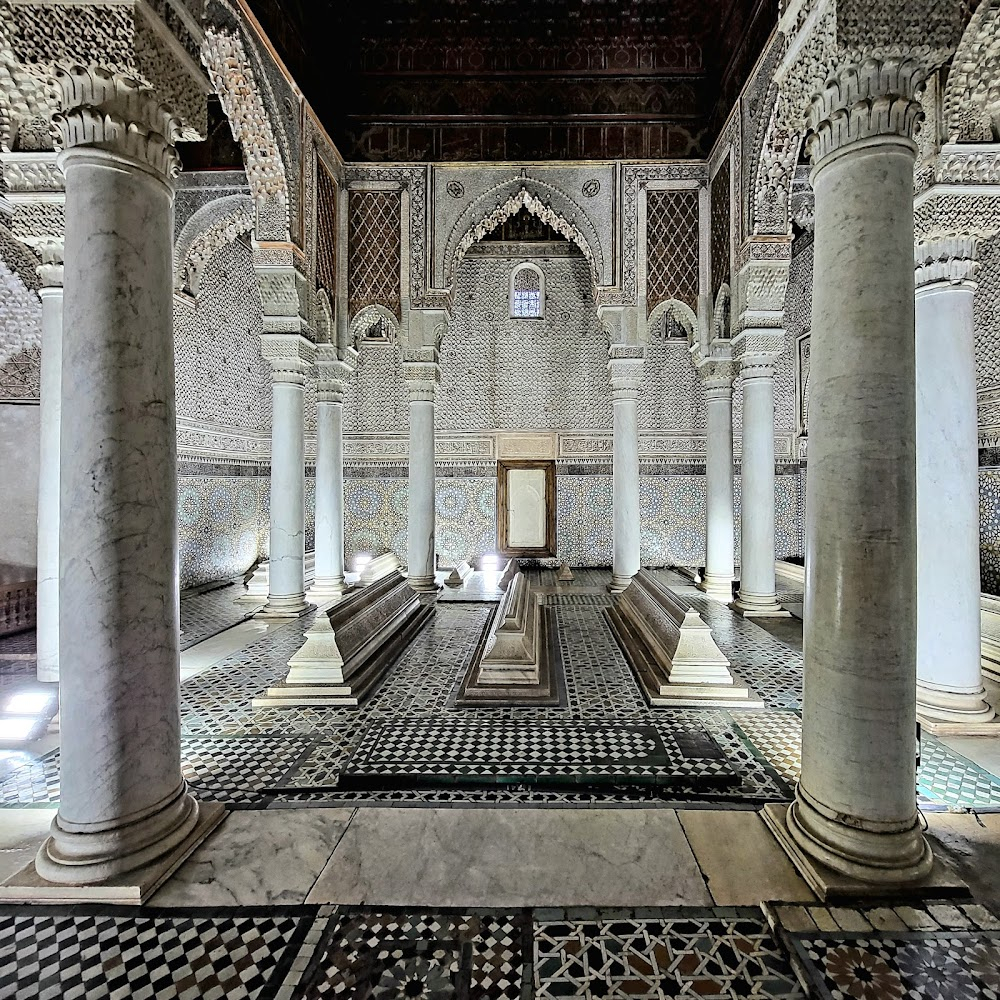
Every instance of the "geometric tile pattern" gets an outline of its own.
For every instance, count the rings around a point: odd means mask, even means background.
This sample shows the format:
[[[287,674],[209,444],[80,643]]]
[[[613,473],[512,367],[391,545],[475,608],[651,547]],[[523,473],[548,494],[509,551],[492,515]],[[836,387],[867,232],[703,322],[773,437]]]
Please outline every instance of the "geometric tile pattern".
[[[672,784],[688,780],[733,783],[736,779],[720,749],[706,732],[680,731],[664,740],[654,726],[616,723],[612,718],[600,723],[537,723],[527,726],[522,723],[447,719],[383,723],[368,730],[343,772],[341,784],[350,787],[379,785],[379,779],[423,784],[544,783],[611,783]]]
[[[251,603],[235,602],[243,591],[241,579],[223,582],[209,589],[185,595],[180,602],[180,620],[182,633],[180,643],[181,650],[185,650],[227,629],[252,616],[258,607]]]
[[[175,915],[97,914],[59,915],[48,910],[34,912],[9,909],[0,914],[0,996],[16,1000],[57,997],[90,1000],[124,997],[189,1000],[212,997],[233,1000],[273,997],[285,969],[289,965],[310,922],[309,915],[284,915],[273,909],[266,915],[243,910],[227,915]]]
[[[747,910],[722,918],[711,911],[695,911],[670,919],[611,919],[596,921],[559,921],[537,925],[535,932],[535,997],[598,996],[625,996],[639,998],[669,998],[687,996],[726,998],[749,996],[800,1000],[804,996],[785,957],[775,944],[759,911]]]
[[[689,306],[693,311],[697,309],[698,285],[699,198],[698,191],[649,191],[647,195],[647,305],[650,312],[658,303],[671,299],[675,299]]]
[[[344,911],[333,926],[304,980],[304,997],[309,999],[327,997],[402,997],[507,998],[514,1000],[522,995],[529,927],[526,915],[478,914],[416,914],[382,909],[373,911]]]
[[[842,933],[792,937],[792,943],[814,995],[829,1000],[845,1000],[849,998],[899,1000],[995,1000],[1000,994],[1000,931],[940,931],[884,934]]]
[[[349,316],[352,320],[362,308],[372,305],[382,305],[399,318],[400,288],[400,225],[401,197],[398,192],[384,191],[352,191],[349,196],[348,235],[348,276]]]
[[[182,772],[196,798],[227,803],[232,806],[266,806],[271,798],[263,793],[279,783],[281,778],[313,746],[313,740],[305,737],[266,736],[262,737],[195,737],[181,739]]]

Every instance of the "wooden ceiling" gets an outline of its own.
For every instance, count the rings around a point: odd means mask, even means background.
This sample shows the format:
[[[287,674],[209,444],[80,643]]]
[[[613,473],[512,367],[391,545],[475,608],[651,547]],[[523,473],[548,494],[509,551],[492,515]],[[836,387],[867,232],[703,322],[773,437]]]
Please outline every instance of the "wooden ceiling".
[[[250,4],[347,160],[424,161],[704,157],[777,21],[777,0],[249,0]]]

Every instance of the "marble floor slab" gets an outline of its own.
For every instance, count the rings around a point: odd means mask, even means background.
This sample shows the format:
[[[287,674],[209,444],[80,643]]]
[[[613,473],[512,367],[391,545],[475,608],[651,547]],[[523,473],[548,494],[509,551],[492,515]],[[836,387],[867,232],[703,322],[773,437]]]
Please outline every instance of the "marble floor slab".
[[[5,880],[32,861],[42,841],[47,837],[56,809],[33,808],[4,810],[0,815],[0,881]]]
[[[181,681],[186,681],[208,667],[227,657],[231,656],[255,642],[274,629],[275,623],[250,618],[181,652],[180,659]]]
[[[417,906],[628,906],[711,905],[711,899],[676,815],[672,810],[428,808],[360,808],[306,900],[311,903]]]
[[[953,866],[967,883],[976,898],[1000,900],[1000,813],[938,813],[925,813],[932,845],[937,853]]]
[[[290,905],[302,903],[351,821],[353,810],[335,809],[302,809],[294,811],[238,811],[230,813],[221,826],[203,843],[151,901],[151,905],[175,907]]]
[[[815,897],[804,881],[799,877],[789,859],[755,811],[685,810],[677,814],[715,903],[721,906],[748,906],[771,900],[790,901],[813,901]]]

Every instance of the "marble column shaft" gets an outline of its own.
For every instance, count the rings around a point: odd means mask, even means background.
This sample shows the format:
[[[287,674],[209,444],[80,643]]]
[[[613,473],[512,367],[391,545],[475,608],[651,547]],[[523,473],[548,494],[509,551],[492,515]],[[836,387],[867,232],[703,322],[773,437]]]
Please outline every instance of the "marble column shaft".
[[[435,504],[436,500],[435,467],[435,399],[439,365],[435,363],[406,363],[404,369],[409,395],[408,560],[408,582],[413,589],[423,592],[436,591],[435,572]]]
[[[307,374],[314,359],[315,346],[298,334],[266,334],[262,335],[264,355],[271,363],[273,400],[271,442],[269,587],[268,602],[261,614],[265,616],[296,617],[309,607],[305,599],[304,428],[304,388]]]
[[[104,882],[156,861],[187,842],[198,824],[199,806],[187,791],[180,767],[177,478],[172,309],[172,179],[179,167],[173,147],[163,140],[176,130],[168,111],[136,89],[135,81],[82,68],[58,79],[67,111],[59,118],[65,150],[59,159],[66,178],[65,280],[60,481],[60,570],[61,800],[50,838],[41,847],[35,862],[38,874],[52,883]],[[119,129],[114,118],[93,113],[113,98],[112,108],[136,109],[150,115],[138,128]]]
[[[641,567],[641,534],[639,492],[638,396],[643,360],[642,349],[611,346],[609,368],[613,407],[613,556],[611,592],[618,593],[624,591]]]
[[[707,421],[706,465],[706,565],[704,577],[698,588],[709,595],[727,603],[732,600],[732,586],[734,575],[734,485],[732,407],[733,383],[733,366],[731,362],[708,362],[700,370],[706,393]]]
[[[320,366],[320,378],[317,384],[317,433],[315,582],[309,596],[316,601],[335,596],[346,591],[344,552],[344,462],[343,439],[343,401],[345,381],[351,374],[347,365],[337,361]]]
[[[760,339],[783,346],[783,331],[767,330],[748,330],[741,334],[746,346],[741,358],[741,375],[743,390],[743,419],[741,477],[741,545],[740,586],[734,609],[747,616],[788,616],[776,600],[775,568],[774,375],[777,349],[759,352],[754,349],[753,340]]]
[[[60,436],[62,381],[63,282],[62,245],[50,243],[42,247],[43,264],[38,268],[42,283],[40,291],[42,338],[40,382],[40,452],[37,527],[37,678],[44,682],[57,682],[59,678],[59,583]]]
[[[919,82],[917,62],[870,59],[841,69],[838,87],[830,84],[813,100],[810,152],[815,199],[815,275],[811,345],[810,435],[806,514],[805,662],[801,778],[785,822],[803,854],[842,875],[870,883],[899,884],[926,876],[933,858],[920,830],[915,798],[916,574],[917,540],[916,498],[913,224],[914,123],[921,110],[913,95]]]
[[[917,556],[917,714],[932,723],[987,724],[996,714],[985,700],[981,669],[978,461],[978,422],[975,365],[974,280],[975,240],[954,238],[922,244],[917,248],[915,320],[917,397],[916,422],[918,551]]]

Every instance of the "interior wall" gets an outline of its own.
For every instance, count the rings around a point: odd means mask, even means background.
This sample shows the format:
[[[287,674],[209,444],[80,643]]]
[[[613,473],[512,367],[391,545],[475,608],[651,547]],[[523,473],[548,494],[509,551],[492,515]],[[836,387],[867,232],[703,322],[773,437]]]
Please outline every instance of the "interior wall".
[[[0,510],[4,511],[0,531],[0,582],[15,582],[34,578],[36,565],[37,499],[39,460],[39,407],[35,405],[0,403]]]
[[[979,412],[980,438],[986,446],[979,450],[980,544],[981,587],[984,593],[1000,597],[1000,448],[996,447],[998,426],[1000,422],[1000,351],[1000,237],[980,243],[978,285],[974,299],[976,341],[977,387],[981,395]]]
[[[181,443],[178,473],[180,576],[181,588],[240,575],[267,553],[269,493],[269,472],[266,457],[252,452],[242,459],[231,456],[234,440],[260,444],[270,424],[270,376],[260,353],[261,303],[249,246],[239,240],[224,245],[206,264],[195,308],[179,303],[175,306],[175,351],[177,407]],[[203,455],[191,455],[191,444],[201,442]]]
[[[545,274],[544,319],[511,319],[508,300],[510,271],[525,258],[493,251],[469,254],[460,266],[451,320],[440,350],[441,377],[435,413],[438,435],[510,432],[569,432],[601,438],[609,449],[602,454],[557,459],[557,556],[577,566],[608,566],[612,555],[611,393],[607,365],[608,338],[597,316],[588,264],[581,255],[531,256]],[[640,431],[649,447],[668,447],[683,454],[669,460],[650,453],[641,458],[640,487],[642,557],[645,565],[702,565],[705,545],[704,393],[691,362],[686,338],[664,337],[665,327],[653,332],[644,366],[638,406]],[[345,529],[348,563],[359,553],[389,550],[406,559],[407,464],[398,454],[408,429],[407,400],[398,346],[363,342],[356,375],[346,392],[344,417],[348,452]],[[437,468],[437,549],[443,565],[493,552],[496,544],[496,459],[442,459],[440,447]],[[776,547],[781,556],[801,553],[801,487],[798,464],[785,462],[776,481]],[[781,360],[776,381],[776,411],[783,430],[792,427],[795,409],[793,364],[790,355]]]
[[[26,286],[20,274],[33,275],[27,251],[4,232],[0,241],[0,510],[4,511],[0,525],[0,583],[34,578],[36,563],[37,501],[39,458],[39,379],[41,324],[41,305],[35,290]],[[20,266],[18,273],[14,271],[15,260]]]

